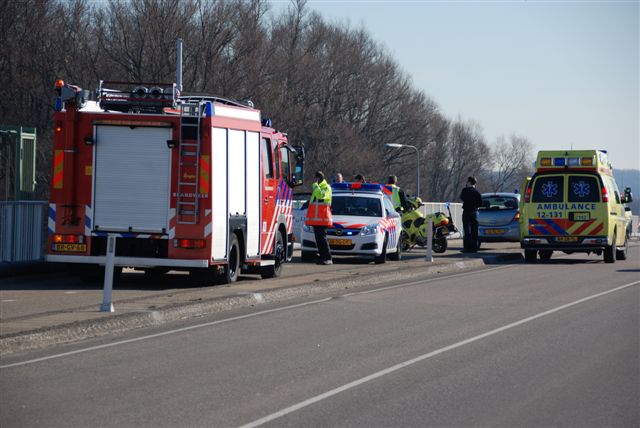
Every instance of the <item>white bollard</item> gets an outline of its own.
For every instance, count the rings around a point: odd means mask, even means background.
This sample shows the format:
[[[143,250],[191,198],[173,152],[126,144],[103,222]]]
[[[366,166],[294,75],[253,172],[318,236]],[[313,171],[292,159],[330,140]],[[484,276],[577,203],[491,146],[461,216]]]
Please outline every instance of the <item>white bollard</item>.
[[[429,262],[433,262],[433,255],[432,251],[433,239],[433,218],[430,216],[428,219],[427,243],[427,249],[425,259],[425,261]]]
[[[109,234],[107,238],[107,247],[105,269],[103,293],[103,301],[99,311],[104,312],[114,312],[114,308],[112,302],[113,275],[114,267],[114,262],[116,247],[116,235]]]

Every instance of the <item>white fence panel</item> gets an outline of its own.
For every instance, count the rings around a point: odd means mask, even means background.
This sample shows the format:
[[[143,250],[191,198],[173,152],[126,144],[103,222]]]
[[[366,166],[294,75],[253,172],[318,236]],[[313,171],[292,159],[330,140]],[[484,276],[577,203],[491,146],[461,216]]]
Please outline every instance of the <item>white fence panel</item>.
[[[453,221],[454,224],[459,231],[459,232],[451,235],[447,238],[454,238],[454,239],[462,237],[462,203],[449,203],[450,208]],[[448,215],[448,211],[445,203],[424,203],[420,210],[423,215],[430,214],[437,212],[442,212]]]
[[[0,205],[0,262],[15,262],[38,261],[43,259],[45,213],[48,206],[47,202],[41,201],[2,201]]]

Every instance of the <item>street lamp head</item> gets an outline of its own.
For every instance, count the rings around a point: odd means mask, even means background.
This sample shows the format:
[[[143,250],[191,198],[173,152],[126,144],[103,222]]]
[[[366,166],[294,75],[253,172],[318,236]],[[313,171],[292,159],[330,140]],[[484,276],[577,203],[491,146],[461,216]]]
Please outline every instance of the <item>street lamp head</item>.
[[[391,148],[400,148],[405,146],[403,144],[393,143],[388,143],[384,146]]]

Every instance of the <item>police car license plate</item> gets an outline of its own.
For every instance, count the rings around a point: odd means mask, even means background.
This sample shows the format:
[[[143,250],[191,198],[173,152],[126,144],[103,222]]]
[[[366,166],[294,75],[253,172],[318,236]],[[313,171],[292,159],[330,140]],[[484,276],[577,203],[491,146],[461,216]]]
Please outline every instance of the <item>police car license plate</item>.
[[[52,244],[52,250],[58,252],[86,252],[86,244],[81,244],[61,243],[54,243],[56,244]]]
[[[490,235],[496,235],[505,233],[505,229],[485,229],[485,234]]]
[[[556,237],[556,242],[564,242],[562,243],[576,242],[578,241],[578,237],[574,236],[559,236],[561,237]]]
[[[350,246],[352,243],[350,239],[337,239],[331,238],[327,240],[330,245],[339,246]]]

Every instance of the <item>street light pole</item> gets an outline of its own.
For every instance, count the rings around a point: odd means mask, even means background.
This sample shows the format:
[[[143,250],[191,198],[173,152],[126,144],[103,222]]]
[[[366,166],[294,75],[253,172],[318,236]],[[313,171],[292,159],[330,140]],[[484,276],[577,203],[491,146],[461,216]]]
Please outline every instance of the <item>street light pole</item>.
[[[416,146],[410,145],[394,143],[388,143],[384,146],[391,148],[402,148],[406,147],[414,149],[416,152],[417,158],[416,156],[417,162],[417,189],[416,187],[417,192],[416,196],[420,197],[420,163],[419,152]]]

